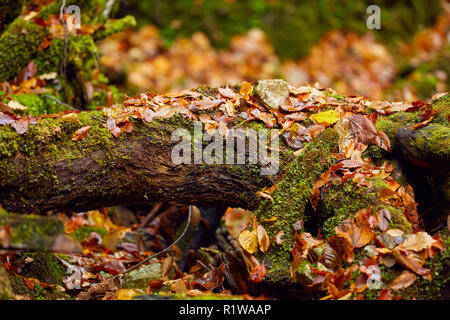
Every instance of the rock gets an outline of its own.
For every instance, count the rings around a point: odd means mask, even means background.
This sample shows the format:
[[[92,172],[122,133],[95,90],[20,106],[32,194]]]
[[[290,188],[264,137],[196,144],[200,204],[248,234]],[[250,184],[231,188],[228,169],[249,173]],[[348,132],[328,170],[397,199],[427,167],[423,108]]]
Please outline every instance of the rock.
[[[124,280],[122,287],[125,288],[137,289],[141,289],[145,290],[150,280],[161,279],[162,275],[161,264],[159,263],[153,263],[144,266],[136,270],[134,270],[127,274]]]
[[[7,273],[5,269],[1,264],[0,267],[0,300],[7,300],[11,299],[12,295],[12,288]]]
[[[273,79],[269,80],[261,80],[257,82],[254,88],[255,95],[268,107],[272,109],[278,109],[280,105],[289,95],[289,88],[288,84],[284,80],[278,79]]]

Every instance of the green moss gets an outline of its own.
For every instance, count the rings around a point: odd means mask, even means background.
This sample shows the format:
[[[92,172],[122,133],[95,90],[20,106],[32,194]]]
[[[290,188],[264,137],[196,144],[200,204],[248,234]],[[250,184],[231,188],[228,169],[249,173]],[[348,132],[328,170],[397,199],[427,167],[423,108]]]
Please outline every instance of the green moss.
[[[398,131],[401,127],[405,127],[413,125],[417,123],[421,122],[419,115],[420,114],[417,110],[416,112],[405,112],[395,113],[391,115],[387,116],[379,116],[375,124],[376,129],[384,132],[388,136],[391,143],[391,147],[395,149],[395,137]]]
[[[80,242],[87,238],[91,235],[92,232],[98,233],[102,238],[107,232],[105,229],[94,226],[82,226],[78,228],[74,231],[74,232],[70,234],[71,237]]]
[[[136,25],[136,21],[134,17],[135,16],[128,15],[123,18],[116,20],[107,22],[102,28],[94,33],[94,39],[97,40],[105,38],[110,35],[117,33],[125,29],[130,27],[134,27]]]
[[[312,188],[319,175],[326,170],[333,164],[334,159],[331,153],[337,145],[338,135],[333,129],[326,129],[318,139],[309,145],[303,154],[294,159],[288,167],[285,175],[282,180],[278,183],[277,189],[272,193],[273,201],[269,200],[265,200],[255,212],[259,222],[267,230],[270,240],[280,231],[283,230],[285,234],[285,241],[280,245],[273,245],[264,257],[259,257],[266,261],[269,272],[267,279],[273,279],[275,282],[280,276],[287,275],[289,266],[290,254],[293,243],[293,226],[296,221],[301,220],[305,221],[309,218],[305,215],[305,208],[310,199]],[[275,222],[263,222],[262,219],[269,219],[276,216]]]
[[[26,252],[21,256],[20,260],[24,260],[27,258],[32,258],[33,260],[25,265],[22,270],[21,275],[26,277],[35,278],[43,282],[51,284],[56,284],[63,285],[62,279],[66,274],[66,268],[63,266],[61,264],[53,253],[30,252]]]
[[[0,38],[0,60],[0,81],[8,80],[16,76],[21,69],[30,61],[31,61],[33,56],[38,49],[45,34],[45,29],[37,25],[31,21],[26,21],[22,19],[17,19],[9,25],[7,29]]]
[[[432,122],[442,124],[447,126],[449,125],[450,109],[450,94],[447,94],[434,101],[432,105],[433,110],[437,112],[435,118]]]
[[[320,229],[323,236],[327,238],[335,234],[335,227],[345,220],[354,216],[359,210],[369,207],[373,207],[373,212],[383,209],[389,210],[391,214],[391,226],[399,228],[407,232],[411,231],[411,225],[407,220],[402,209],[399,209],[381,202],[377,197],[377,193],[380,189],[387,188],[387,184],[380,178],[368,179],[373,184],[370,188],[358,186],[352,182],[346,182],[344,183],[336,182],[327,189],[322,191],[323,195],[322,200],[323,207],[321,211],[321,219],[323,223]]]
[[[62,111],[66,110],[66,107],[49,98],[44,95],[42,95],[31,93],[22,94],[17,95],[13,94],[8,96],[17,101],[28,109],[23,113],[31,115],[52,114],[58,113]]]
[[[44,217],[32,215],[19,215],[7,213],[2,213],[0,216],[0,225],[9,225],[11,229],[11,236],[10,241],[12,246],[19,248],[30,248],[38,250],[49,250],[54,240],[54,236],[62,233],[64,228],[62,223],[55,217]]]

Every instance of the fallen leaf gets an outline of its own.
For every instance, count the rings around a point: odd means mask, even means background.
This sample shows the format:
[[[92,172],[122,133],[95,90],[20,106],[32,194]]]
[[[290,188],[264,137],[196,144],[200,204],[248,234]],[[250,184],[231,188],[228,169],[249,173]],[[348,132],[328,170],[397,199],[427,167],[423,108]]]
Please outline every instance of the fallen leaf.
[[[225,262],[222,262],[220,266],[218,268],[214,267],[211,267],[211,268],[208,272],[203,275],[201,279],[195,280],[192,284],[194,288],[199,289],[208,290],[212,290],[220,286],[224,280]]]
[[[373,239],[374,235],[373,231],[371,229],[368,218],[368,210],[364,209],[358,212],[353,219],[344,221],[335,228],[336,234],[347,238],[354,248],[358,248],[362,247],[367,244]]]
[[[91,127],[89,126],[85,126],[75,131],[72,138],[72,141],[79,141],[85,138],[89,132]]]
[[[17,120],[12,123],[11,122],[11,127],[13,127],[17,133],[18,134],[20,135],[26,133],[27,129],[28,129],[29,121],[28,119],[19,119],[21,120]]]
[[[335,110],[330,110],[328,111],[322,112],[314,114],[312,114],[309,118],[313,120],[316,124],[320,124],[328,126],[340,120],[339,113]]]
[[[134,126],[132,122],[128,120],[122,122],[118,125],[121,130],[125,132],[130,133],[134,130]]]
[[[367,145],[374,143],[375,139],[377,136],[377,131],[375,127],[371,121],[365,116],[360,114],[356,114],[348,118],[349,122],[349,132],[355,137],[357,142]]]
[[[284,239],[283,239],[285,234],[284,231],[280,231],[276,234],[275,239],[277,244],[280,245],[283,243]]]
[[[121,129],[118,127],[117,126],[115,121],[114,118],[110,117],[107,121],[107,126],[110,131],[115,138],[119,138],[121,134]]]
[[[61,122],[62,121],[65,122],[74,123],[80,125],[81,123],[79,119],[77,114],[72,112],[64,115],[59,118]]]
[[[134,296],[139,295],[144,293],[140,290],[136,289],[120,289],[116,291],[113,298],[115,300],[131,300]]]
[[[424,232],[418,232],[415,234],[413,234],[408,237],[401,245],[403,248],[409,250],[417,252],[430,248],[436,241],[436,240],[431,237],[428,233]]]
[[[405,270],[398,277],[393,280],[389,286],[391,289],[398,290],[403,289],[408,287],[415,282],[416,278],[417,278],[416,275],[410,272]]]
[[[262,282],[262,281],[267,274],[267,271],[263,262],[255,267],[253,269],[250,275],[250,278],[253,283],[257,283]]]
[[[390,224],[391,218],[390,211],[386,209],[382,209],[378,211],[377,211],[376,215],[377,225],[380,229],[383,232],[387,230]]]
[[[248,230],[243,230],[239,235],[238,240],[244,250],[252,254],[256,253],[258,249],[258,239],[256,234],[255,233]]]
[[[258,225],[257,230],[257,235],[259,247],[262,252],[265,253],[269,248],[270,243],[269,240],[266,230],[260,225]]]
[[[382,289],[380,292],[380,294],[377,300],[392,300],[391,296],[391,292],[390,289]]]
[[[241,85],[240,92],[241,96],[246,100],[248,100],[252,92],[253,88],[252,89],[252,84],[249,82],[244,81]]]

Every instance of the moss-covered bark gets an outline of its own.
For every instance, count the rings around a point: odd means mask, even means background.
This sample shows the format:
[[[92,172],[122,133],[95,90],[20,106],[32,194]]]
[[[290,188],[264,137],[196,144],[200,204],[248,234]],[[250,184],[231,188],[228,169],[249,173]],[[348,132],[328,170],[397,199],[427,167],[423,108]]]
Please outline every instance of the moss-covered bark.
[[[0,213],[0,226],[8,226],[11,230],[10,238],[9,240],[11,248],[34,250],[49,251],[52,247],[57,236],[63,234],[64,227],[61,221],[55,217],[44,217],[32,215],[19,215],[7,213]]]
[[[38,124],[30,125],[26,133],[20,136],[9,126],[0,127],[0,196],[3,206],[13,212],[45,211],[54,208],[66,208],[79,211],[117,204],[152,201],[159,199],[177,203],[209,204],[216,205],[226,204],[254,208],[259,201],[256,192],[265,186],[271,185],[274,177],[262,176],[257,165],[220,165],[194,164],[178,166],[171,163],[171,153],[173,145],[170,139],[173,131],[178,128],[192,128],[192,122],[180,116],[175,116],[169,119],[156,119],[151,123],[147,123],[142,120],[130,118],[134,125],[134,131],[130,134],[124,133],[117,140],[105,126],[106,120],[102,111],[78,113],[80,124],[70,123],[57,118],[46,118],[39,120]],[[88,124],[91,128],[88,136],[80,141],[72,141],[73,132]],[[287,157],[282,151],[281,158]]]
[[[269,199],[264,201],[254,214],[257,218],[259,222],[266,230],[271,240],[278,232],[283,231],[285,235],[282,245],[273,244],[270,250],[264,255],[260,254],[258,257],[265,260],[268,272],[266,279],[274,282],[279,281],[284,278],[289,277],[289,267],[290,255],[294,242],[293,226],[298,221],[306,222],[310,218],[305,211],[310,202],[311,192],[314,185],[320,174],[327,170],[334,162],[334,158],[332,153],[337,146],[338,140],[338,134],[332,129],[327,129],[317,138],[315,142],[311,143],[301,155],[294,159],[287,168],[286,174],[282,178],[272,195],[273,201]]]
[[[14,22],[10,24],[5,32],[0,36],[0,82],[14,78],[19,72],[30,60],[31,62],[33,56],[38,49],[46,33],[45,29],[37,25],[33,22],[17,18]]]

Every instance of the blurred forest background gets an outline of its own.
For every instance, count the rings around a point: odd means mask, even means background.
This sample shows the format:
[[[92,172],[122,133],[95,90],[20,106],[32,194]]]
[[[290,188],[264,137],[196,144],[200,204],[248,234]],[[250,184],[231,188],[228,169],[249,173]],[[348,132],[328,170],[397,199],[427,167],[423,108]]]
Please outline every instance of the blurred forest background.
[[[0,87],[4,103],[9,104],[12,99],[28,109],[25,113],[57,112],[60,107],[54,100],[63,101],[78,108],[93,108],[122,100],[125,94],[132,95],[140,91],[165,92],[195,87],[203,84],[215,86],[267,78],[282,78],[295,85],[318,82],[325,87],[330,87],[342,93],[363,95],[370,99],[413,100],[430,98],[433,93],[447,91],[449,82],[449,48],[450,4],[446,1],[407,0],[393,1],[366,0],[362,1],[334,0],[303,1],[255,0],[246,1],[228,0],[198,0],[148,1],[130,0],[66,1],[66,6],[74,4],[81,8],[82,28],[77,31],[71,30],[66,50],[58,16],[62,1],[34,0],[18,1],[4,0],[0,26],[5,30],[0,40],[3,49],[12,45],[20,54],[12,59],[9,51],[0,53],[0,81],[10,81]],[[10,88],[11,81],[30,60],[37,66],[36,75],[46,75],[47,82],[58,79],[65,49],[69,65],[77,65],[84,72],[75,72],[75,77],[85,84],[85,88],[64,88],[63,92],[46,92],[44,98],[39,91],[18,91]],[[22,53],[19,46],[25,46],[24,51],[30,51],[29,43],[23,41],[15,47],[8,37],[8,23],[20,14],[28,24],[42,20],[50,33],[44,36],[44,43],[36,44],[34,52]],[[369,30],[366,25],[367,16],[366,9],[373,3],[381,8],[381,30]],[[54,105],[53,109],[45,106]]]

